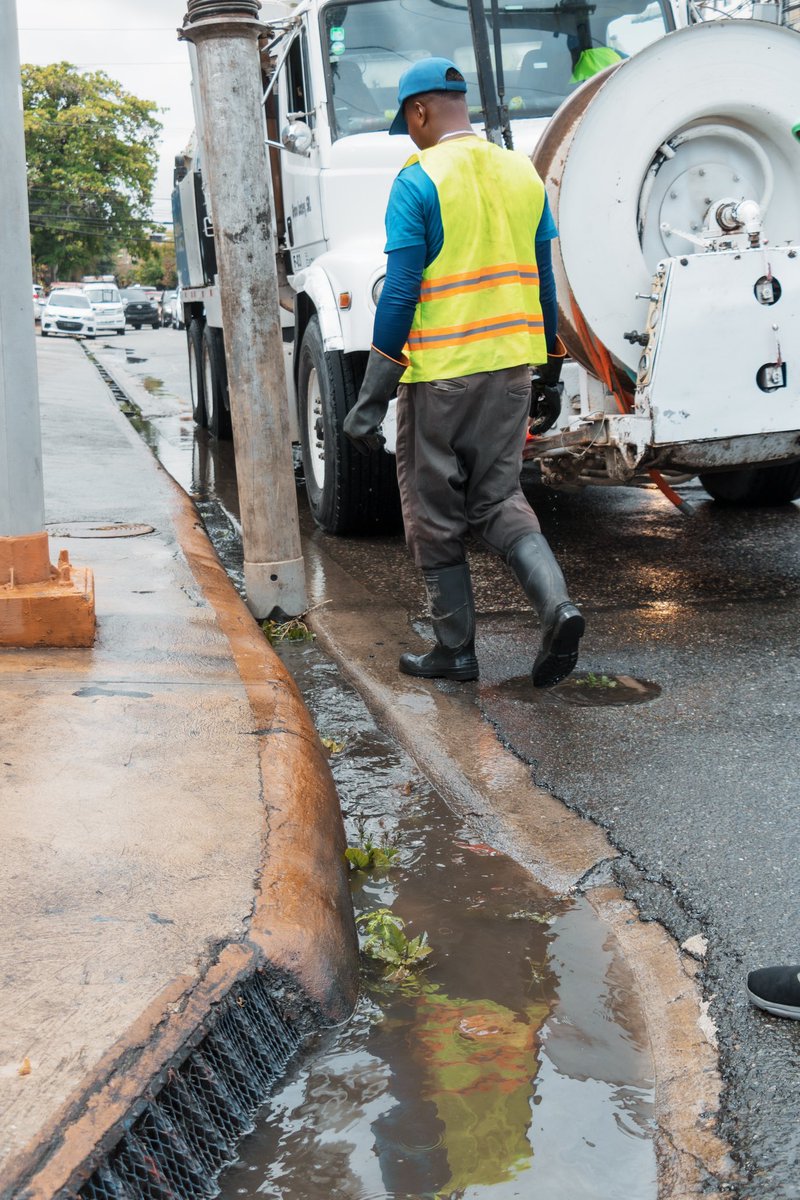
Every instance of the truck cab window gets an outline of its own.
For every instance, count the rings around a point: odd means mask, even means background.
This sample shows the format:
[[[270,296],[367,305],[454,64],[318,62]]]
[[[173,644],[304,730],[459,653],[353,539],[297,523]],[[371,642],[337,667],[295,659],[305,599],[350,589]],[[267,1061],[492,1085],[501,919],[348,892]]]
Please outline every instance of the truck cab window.
[[[310,90],[307,66],[307,46],[305,33],[296,38],[289,52],[286,65],[287,93],[288,113],[302,114],[301,118],[313,129],[314,123],[313,98]]]

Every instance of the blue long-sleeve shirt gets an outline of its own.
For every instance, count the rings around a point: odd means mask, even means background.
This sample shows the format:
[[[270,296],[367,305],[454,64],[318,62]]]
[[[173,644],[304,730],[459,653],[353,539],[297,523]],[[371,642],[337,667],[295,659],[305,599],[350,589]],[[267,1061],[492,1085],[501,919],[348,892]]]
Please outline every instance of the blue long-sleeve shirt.
[[[387,244],[387,272],[374,323],[373,345],[391,358],[400,359],[409,333],[418,301],[424,269],[438,256],[443,246],[444,235],[438,196],[434,183],[417,162],[402,171],[393,184],[386,216]],[[548,352],[555,348],[557,329],[557,297],[552,267],[551,240],[558,235],[546,197],[544,207],[535,236],[535,248],[539,279],[540,297]]]

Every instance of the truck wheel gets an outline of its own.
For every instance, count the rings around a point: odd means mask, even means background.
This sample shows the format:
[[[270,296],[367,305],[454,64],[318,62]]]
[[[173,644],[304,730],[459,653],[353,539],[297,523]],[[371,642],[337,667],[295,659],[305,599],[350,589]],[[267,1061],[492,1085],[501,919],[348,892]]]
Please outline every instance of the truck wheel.
[[[699,475],[700,482],[715,501],[733,506],[750,507],[775,506],[789,503],[800,497],[800,462],[785,465],[745,468],[737,470]]]
[[[203,369],[202,356],[203,334],[202,323],[196,318],[192,318],[187,331],[187,345],[189,368],[189,377],[193,420],[199,428],[206,428],[206,415],[203,380]]]
[[[222,331],[205,324],[202,340],[203,387],[206,415],[206,426],[212,435],[221,440],[229,439],[232,432],[228,398],[227,377],[224,353]]]
[[[310,508],[315,521],[324,531],[334,534],[391,532],[400,527],[401,515],[394,457],[381,450],[366,456],[358,453],[343,433],[342,426],[347,412],[355,403],[366,362],[366,355],[348,355],[324,350],[318,319],[312,316],[305,332],[299,353],[297,403],[306,488]]]

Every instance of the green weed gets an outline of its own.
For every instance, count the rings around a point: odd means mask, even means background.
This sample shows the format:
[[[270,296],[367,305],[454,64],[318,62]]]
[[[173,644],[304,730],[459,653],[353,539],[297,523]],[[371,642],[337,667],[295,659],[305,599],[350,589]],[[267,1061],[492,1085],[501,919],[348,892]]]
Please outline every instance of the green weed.
[[[589,672],[585,676],[573,679],[573,683],[577,686],[585,686],[595,688],[605,688],[612,689],[618,687],[618,681],[611,678],[605,674],[599,675]]]
[[[316,635],[310,630],[304,621],[299,618],[294,618],[284,622],[269,620],[262,621],[262,630],[272,645],[276,645],[284,641],[313,641]]]
[[[393,843],[388,834],[384,831],[379,841],[374,841],[371,835],[366,834],[366,822],[364,816],[359,816],[356,821],[357,845],[349,846],[345,852],[345,857],[352,868],[362,871],[388,869],[393,863],[399,852],[397,845]]]
[[[410,939],[404,934],[405,922],[386,907],[361,915],[356,922],[365,934],[361,949],[364,956],[381,965],[387,972],[386,977],[388,981],[399,982],[406,978],[408,974],[420,968],[423,962],[433,951],[427,940],[427,932]]]

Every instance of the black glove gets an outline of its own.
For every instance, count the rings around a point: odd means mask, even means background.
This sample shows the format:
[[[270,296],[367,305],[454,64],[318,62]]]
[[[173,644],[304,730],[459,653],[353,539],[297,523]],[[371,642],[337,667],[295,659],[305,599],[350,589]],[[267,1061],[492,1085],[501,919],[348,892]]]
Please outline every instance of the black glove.
[[[563,385],[559,383],[553,386],[542,383],[534,374],[532,384],[529,431],[533,435],[540,435],[556,424],[560,415],[563,389]]]
[[[547,363],[535,367],[532,382],[530,415],[532,419],[528,431],[534,435],[542,434],[555,425],[560,415],[563,387],[560,383],[561,368],[566,356],[566,349],[560,337],[557,337],[555,350],[548,354]]]
[[[372,347],[370,351],[364,378],[356,403],[346,416],[343,425],[344,432],[359,452],[365,455],[383,446],[384,439],[379,430],[387,411],[390,400],[396,395],[397,386],[408,365],[394,360]]]

